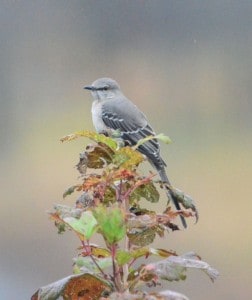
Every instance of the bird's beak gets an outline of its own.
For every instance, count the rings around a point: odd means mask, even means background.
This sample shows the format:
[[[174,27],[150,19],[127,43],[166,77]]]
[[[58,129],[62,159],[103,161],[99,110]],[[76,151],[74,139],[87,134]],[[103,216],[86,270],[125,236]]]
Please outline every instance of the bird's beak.
[[[94,88],[91,84],[91,86],[86,86],[82,89],[86,89],[92,91],[94,90]]]

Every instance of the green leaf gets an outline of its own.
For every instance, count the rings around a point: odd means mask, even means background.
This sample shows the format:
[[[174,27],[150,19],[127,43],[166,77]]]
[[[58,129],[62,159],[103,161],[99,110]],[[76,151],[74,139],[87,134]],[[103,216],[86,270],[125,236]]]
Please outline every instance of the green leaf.
[[[122,266],[127,263],[132,259],[132,254],[130,252],[121,250],[118,250],[116,254],[116,259],[120,267],[121,266]]]
[[[112,261],[111,257],[99,258],[95,258],[96,264],[93,262],[89,256],[85,256],[87,257],[79,257],[75,259],[74,258],[75,264],[79,269],[81,271],[89,271],[93,273],[97,273],[100,272],[99,267],[98,269],[97,265],[103,270],[109,267],[111,267],[112,263]]]
[[[139,140],[136,145],[132,147],[135,151],[139,146],[140,146],[150,140],[155,139],[155,136],[151,135],[149,136],[148,136],[144,138]]]
[[[99,226],[99,230],[103,236],[106,241],[111,245],[123,239],[126,233],[126,227],[124,217],[122,210],[118,207],[114,205],[115,206],[109,207],[104,207],[100,206],[96,208],[93,212],[94,215],[97,221]]]
[[[85,211],[85,213],[84,211],[79,219],[78,219],[71,217],[67,217],[63,218],[64,222],[66,223],[77,232],[81,234],[85,237],[88,241],[97,229],[97,222],[91,211]]]
[[[170,138],[162,133],[161,133],[157,135],[155,135],[155,138],[167,144],[170,144],[172,142]]]
[[[139,140],[136,145],[131,148],[136,149],[143,144],[151,140],[156,139],[157,139],[167,144],[170,144],[171,143],[171,139],[167,136],[166,136],[162,133],[161,133],[157,135],[151,135]]]

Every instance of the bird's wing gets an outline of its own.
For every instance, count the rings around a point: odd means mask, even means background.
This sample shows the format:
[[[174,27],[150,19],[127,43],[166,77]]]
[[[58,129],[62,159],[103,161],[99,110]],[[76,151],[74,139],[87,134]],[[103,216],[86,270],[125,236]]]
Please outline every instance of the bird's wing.
[[[115,130],[119,130],[121,134],[121,137],[131,145],[135,145],[139,140],[156,134],[148,123],[144,114],[132,103],[125,100],[120,103],[117,99],[117,105],[113,105],[115,104],[108,101],[103,105],[102,110],[102,119],[105,125],[110,128]],[[138,149],[140,152],[147,156],[151,163],[157,168],[165,166],[164,162],[160,156],[160,149],[158,141],[156,139],[152,139],[139,146]]]

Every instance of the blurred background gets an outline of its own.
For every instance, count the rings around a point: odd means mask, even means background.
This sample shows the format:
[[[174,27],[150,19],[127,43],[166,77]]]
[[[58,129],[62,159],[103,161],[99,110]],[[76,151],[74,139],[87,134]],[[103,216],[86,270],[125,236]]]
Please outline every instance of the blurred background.
[[[72,273],[72,257],[77,254],[78,241],[71,232],[60,237],[46,213],[56,203],[68,204],[74,202],[76,196],[63,200],[62,195],[66,188],[77,182],[78,174],[74,167],[78,160],[78,155],[89,141],[85,139],[62,144],[59,140],[64,135],[83,129],[93,130],[90,111],[92,101],[90,94],[81,88],[100,77],[107,76],[117,80],[125,94],[144,110],[156,132],[162,132],[170,136],[173,142],[170,146],[162,145],[162,154],[168,164],[168,172],[174,185],[192,196],[195,200],[200,213],[200,220],[195,226],[191,220],[187,230],[169,234],[166,238],[157,241],[156,246],[176,250],[180,254],[193,250],[209,263],[220,271],[220,276],[214,284],[201,271],[189,270],[187,281],[168,284],[169,288],[185,294],[191,299],[246,299],[252,291],[251,283],[252,273],[251,194],[252,164],[251,154],[252,144],[252,50],[252,1],[223,0],[201,1],[191,0],[183,1],[165,0],[161,1],[141,0],[76,0],[34,1],[2,0],[0,4],[0,89],[1,187],[0,217],[1,221],[0,267],[0,299],[28,299],[38,288]],[[152,168],[146,163],[146,171]]]

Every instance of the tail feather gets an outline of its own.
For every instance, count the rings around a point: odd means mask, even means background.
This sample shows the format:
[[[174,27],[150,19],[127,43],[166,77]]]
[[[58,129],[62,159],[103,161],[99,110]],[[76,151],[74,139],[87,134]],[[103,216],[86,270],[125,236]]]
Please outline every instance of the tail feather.
[[[168,200],[171,199],[176,209],[177,210],[181,210],[180,204],[176,198],[172,195],[168,189],[166,189],[166,192]],[[164,167],[159,169],[158,170],[160,178],[163,183],[166,183],[170,185],[170,182],[168,178]],[[184,228],[187,228],[187,224],[185,219],[181,214],[180,217],[182,224]]]

